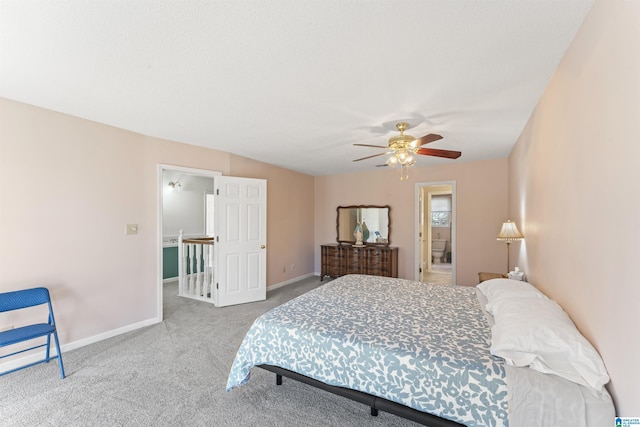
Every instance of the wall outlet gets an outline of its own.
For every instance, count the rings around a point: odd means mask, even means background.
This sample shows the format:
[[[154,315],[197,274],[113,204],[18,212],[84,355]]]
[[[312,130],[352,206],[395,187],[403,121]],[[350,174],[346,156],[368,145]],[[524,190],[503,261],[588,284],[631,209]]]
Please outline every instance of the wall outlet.
[[[127,235],[131,235],[139,233],[138,232],[138,224],[126,224],[125,234]]]

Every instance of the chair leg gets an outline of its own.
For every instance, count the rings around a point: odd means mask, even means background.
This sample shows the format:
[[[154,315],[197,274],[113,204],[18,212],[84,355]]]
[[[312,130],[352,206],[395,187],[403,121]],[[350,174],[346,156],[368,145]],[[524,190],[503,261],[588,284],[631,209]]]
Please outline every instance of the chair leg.
[[[57,356],[60,372],[61,379],[65,379],[65,374],[64,369],[62,355],[60,348],[59,341],[57,333],[55,330],[54,335],[55,344],[56,346]],[[48,352],[48,348],[47,346],[47,350]]]
[[[47,364],[50,360],[50,347],[51,335],[50,333],[47,337],[46,350],[45,361]]]

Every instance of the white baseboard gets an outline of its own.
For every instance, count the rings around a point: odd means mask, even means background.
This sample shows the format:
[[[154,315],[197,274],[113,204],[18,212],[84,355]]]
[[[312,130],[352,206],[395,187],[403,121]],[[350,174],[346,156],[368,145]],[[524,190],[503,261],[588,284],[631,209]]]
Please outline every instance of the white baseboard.
[[[152,318],[133,324],[129,325],[73,342],[61,345],[61,352],[64,353],[79,348],[138,329],[156,324],[162,321],[156,318]],[[44,349],[32,353],[0,364],[0,372],[8,371],[44,359],[46,350]],[[57,356],[57,351],[52,337],[51,342],[50,356]]]
[[[274,290],[279,288],[299,281],[310,277],[316,276],[318,274],[313,273],[309,273],[304,275],[285,281],[274,284],[268,287],[267,288],[267,292]]]

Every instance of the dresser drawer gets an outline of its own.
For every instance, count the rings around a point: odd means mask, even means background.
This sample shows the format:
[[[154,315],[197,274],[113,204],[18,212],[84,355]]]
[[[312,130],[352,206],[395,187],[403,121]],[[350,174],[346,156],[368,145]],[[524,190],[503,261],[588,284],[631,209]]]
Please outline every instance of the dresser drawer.
[[[393,277],[398,277],[397,264],[398,266],[398,248],[385,246],[375,246],[357,247],[350,245],[345,245],[331,244],[329,245],[321,245],[321,281],[325,276],[336,277],[348,274],[362,274]]]

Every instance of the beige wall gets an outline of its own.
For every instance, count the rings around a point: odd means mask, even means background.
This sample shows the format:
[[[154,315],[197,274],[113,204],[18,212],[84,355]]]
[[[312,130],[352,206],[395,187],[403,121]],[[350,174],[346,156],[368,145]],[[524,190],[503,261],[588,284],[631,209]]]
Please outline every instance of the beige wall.
[[[582,332],[601,353],[612,380],[609,387],[617,404],[617,415],[637,417],[640,412],[640,369],[637,364],[640,351],[640,284],[636,268],[640,252],[640,2],[597,0],[554,75],[509,159],[509,210],[527,239],[519,246],[520,260],[529,280],[562,305]]]
[[[475,162],[452,162],[446,165],[417,167],[411,167],[408,181],[400,181],[398,170],[385,168],[362,173],[315,177],[315,271],[320,272],[320,244],[336,242],[336,208],[340,205],[370,204],[391,206],[391,246],[399,246],[399,277],[414,279],[415,253],[416,238],[415,233],[415,183],[456,181],[457,203],[457,283],[464,285],[477,285],[479,271],[494,271],[501,272],[506,269],[506,248],[504,243],[495,241],[502,222],[507,219],[507,158]]]
[[[220,171],[225,175],[267,178],[268,229],[267,284],[272,285],[313,272],[313,177],[271,166],[222,152],[153,138],[0,98],[0,292],[40,285],[51,287],[62,343],[75,342],[143,322],[152,322],[157,318],[158,272],[158,163]],[[139,223],[139,234],[126,236],[124,232],[126,223]],[[282,274],[282,266],[294,263],[297,269]]]

